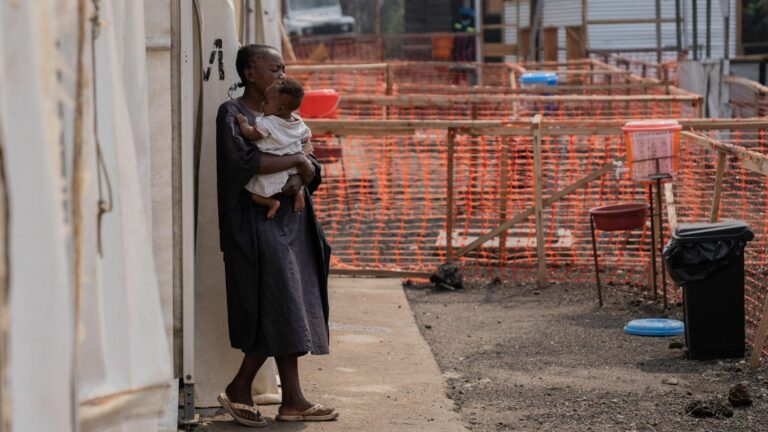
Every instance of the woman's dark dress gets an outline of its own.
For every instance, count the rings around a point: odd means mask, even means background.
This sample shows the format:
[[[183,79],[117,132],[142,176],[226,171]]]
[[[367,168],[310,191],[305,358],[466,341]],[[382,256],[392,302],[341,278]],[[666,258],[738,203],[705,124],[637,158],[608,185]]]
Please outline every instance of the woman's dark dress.
[[[242,112],[253,125],[255,115],[236,100],[230,100],[220,106],[217,117],[217,170],[220,242],[225,264],[229,330],[231,345],[248,354],[271,356],[311,353],[316,354],[328,354],[329,348],[327,280],[330,256],[330,248],[315,216],[311,195],[321,183],[320,165],[313,159],[316,171],[315,179],[305,190],[306,208],[301,212],[293,212],[293,197],[277,195],[281,205],[274,219],[266,220],[266,208],[254,204],[244,186],[259,171],[261,153],[256,145],[241,138],[235,115]]]

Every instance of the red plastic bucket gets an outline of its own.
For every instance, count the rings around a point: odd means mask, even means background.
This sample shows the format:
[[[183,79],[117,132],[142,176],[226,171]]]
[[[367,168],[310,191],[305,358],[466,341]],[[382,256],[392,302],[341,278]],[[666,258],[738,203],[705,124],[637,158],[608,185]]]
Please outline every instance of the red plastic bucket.
[[[331,118],[336,116],[340,98],[340,96],[334,89],[323,89],[319,90],[310,90],[306,91],[301,105],[299,108],[300,115],[305,118]]]
[[[643,121],[630,121],[622,128],[626,144],[627,158],[630,170],[630,175],[633,180],[646,183],[653,182],[654,178],[674,176],[678,168],[678,157],[681,125],[675,120],[647,120]]]
[[[617,231],[630,230],[643,227],[647,221],[649,205],[645,203],[631,203],[627,204],[622,204],[605,206],[593,208],[589,210],[591,216],[597,229],[605,231]]]

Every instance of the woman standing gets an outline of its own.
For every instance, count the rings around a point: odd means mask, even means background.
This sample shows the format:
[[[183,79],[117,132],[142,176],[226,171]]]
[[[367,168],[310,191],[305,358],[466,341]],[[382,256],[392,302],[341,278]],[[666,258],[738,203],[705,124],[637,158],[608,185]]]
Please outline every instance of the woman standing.
[[[237,114],[243,114],[252,125],[260,112],[266,88],[284,76],[285,67],[281,54],[274,48],[262,45],[247,45],[238,50],[236,68],[244,87],[244,95],[220,105],[217,120],[217,171],[220,241],[225,263],[228,321],[231,345],[246,354],[239,370],[218,401],[240,424],[255,427],[267,425],[251,398],[251,386],[257,371],[268,357],[275,357],[282,384],[282,402],[276,420],[281,421],[320,421],[336,419],[338,412],[333,408],[311,403],[305,399],[299,382],[298,357],[310,352],[315,355],[328,354],[329,346],[327,282],[330,248],[316,219],[310,195],[321,184],[320,166],[315,159],[302,155],[276,156],[260,152],[256,145],[243,139],[237,123]],[[254,175],[274,173],[295,167],[300,174],[290,177],[281,194],[274,197],[282,202],[274,219],[266,219],[266,209],[253,203],[245,186]],[[292,204],[295,193],[305,193],[306,208],[296,213]]]

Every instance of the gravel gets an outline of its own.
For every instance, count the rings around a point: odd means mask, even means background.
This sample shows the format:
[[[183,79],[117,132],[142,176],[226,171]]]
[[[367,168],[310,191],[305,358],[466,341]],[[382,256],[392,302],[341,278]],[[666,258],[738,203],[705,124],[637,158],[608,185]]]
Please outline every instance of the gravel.
[[[735,431],[768,431],[768,368],[751,369],[739,359],[694,361],[685,358],[683,337],[657,338],[632,336],[622,333],[623,324],[632,319],[665,316],[682,319],[682,308],[678,305],[664,312],[656,303],[611,290],[605,293],[606,305],[600,310],[593,288],[588,284],[557,284],[540,290],[534,285],[497,280],[490,282],[465,281],[464,291],[436,291],[425,285],[410,283],[406,292],[424,338],[429,343],[446,381],[448,396],[453,400],[468,429],[475,431]],[[752,406],[734,408],[732,417],[727,417],[729,389],[740,382],[754,397]],[[716,416],[700,418],[689,415],[696,403],[709,405]]]

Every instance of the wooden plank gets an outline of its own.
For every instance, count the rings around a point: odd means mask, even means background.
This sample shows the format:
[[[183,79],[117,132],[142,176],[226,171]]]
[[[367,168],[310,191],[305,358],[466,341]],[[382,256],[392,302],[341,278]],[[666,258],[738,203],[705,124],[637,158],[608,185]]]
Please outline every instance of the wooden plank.
[[[333,120],[307,119],[306,121],[312,128],[325,129],[333,129],[337,128],[363,131],[409,129],[444,129],[452,127],[464,130],[473,129],[488,134],[501,134],[505,131],[510,131],[514,134],[523,134],[532,135],[530,125],[522,121],[515,121],[506,123],[500,120],[477,120],[473,121],[461,120],[377,120],[355,119]],[[619,133],[626,120],[584,120],[579,122],[564,120],[542,121],[542,127],[544,135],[581,134],[593,134],[597,132],[603,134],[612,134]],[[715,121],[707,119],[682,119],[678,121],[686,128],[700,130],[746,130],[761,129],[768,126],[768,122],[761,120],[751,120],[731,121],[727,120]],[[693,134],[697,138],[701,138],[697,135]]]
[[[581,26],[568,26],[566,29],[566,58],[569,60],[585,58],[585,51],[582,38],[583,36],[583,31]]]
[[[486,0],[485,11],[486,14],[504,14],[504,6],[505,0]],[[487,28],[487,25],[484,25],[484,28]]]
[[[509,175],[508,171],[509,159],[509,150],[511,146],[511,138],[507,137],[502,140],[500,159],[499,192],[499,198],[498,202],[499,210],[499,223],[500,225],[507,220],[507,213],[509,189]],[[507,231],[505,230],[500,233],[499,249],[498,254],[500,267],[504,265],[506,258]]]
[[[515,44],[493,43],[483,43],[483,52],[485,56],[492,57],[500,57],[516,55],[519,47]]]
[[[667,215],[670,232],[674,232],[677,225],[677,219],[675,203],[674,194],[674,187],[672,182],[667,182],[669,183],[664,183],[664,191],[665,203],[667,207]]]
[[[691,142],[704,148],[710,150],[721,151],[737,157],[742,167],[761,175],[768,176],[768,157],[762,154],[747,150],[743,148],[729,144],[718,142],[709,138],[693,133],[684,130],[681,135],[689,138]]]
[[[623,157],[613,162],[607,163],[600,168],[595,170],[571,184],[555,193],[543,201],[543,206],[547,207],[582,187],[588,183],[597,179],[614,169],[614,163],[619,161],[623,162],[627,159]],[[457,252],[456,256],[461,257],[481,246],[488,241],[493,238],[534,214],[534,207],[528,207],[511,219],[505,222],[477,239]]]
[[[546,280],[546,267],[545,244],[543,218],[543,195],[544,179],[542,169],[543,164],[542,157],[542,145],[541,126],[542,116],[538,113],[532,120],[534,129],[533,142],[534,164],[534,204],[535,214],[534,212],[537,243],[537,259],[538,275],[537,280],[539,287],[544,287]]]
[[[587,23],[589,25],[615,25],[638,24],[650,24],[675,23],[677,20],[674,18],[662,18],[658,19],[654,18],[647,18],[643,19],[600,19],[588,20]]]
[[[726,82],[730,84],[737,84],[748,88],[756,92],[763,93],[768,93],[768,87],[761,84],[755,81],[750,80],[742,77],[728,75],[724,77]]]
[[[750,361],[750,365],[753,367],[759,367],[765,341],[768,334],[768,297],[766,297],[761,318],[760,323],[753,345]]]
[[[513,29],[516,27],[512,24],[484,24],[484,27],[483,25],[484,30],[508,30]]]
[[[447,106],[470,103],[506,103],[527,101],[544,103],[569,102],[599,103],[604,102],[671,102],[678,101],[683,102],[698,103],[699,96],[667,95],[632,95],[628,96],[622,95],[618,96],[596,95],[532,95],[512,94],[492,95],[488,94],[446,95],[417,94],[388,96],[380,95],[374,95],[358,94],[356,95],[343,95],[341,101],[342,105],[349,103],[367,103],[380,106]]]
[[[388,67],[388,63],[371,63],[369,64],[333,64],[311,65],[289,65],[287,68],[287,72],[292,73],[317,72],[334,72],[343,70],[348,71],[379,70],[384,70]]]
[[[380,278],[410,278],[429,279],[432,273],[424,272],[393,270],[361,269],[343,269],[331,268],[329,273],[333,275],[373,277]]]
[[[558,61],[558,27],[547,27],[542,30],[542,35],[543,57],[545,61]]]
[[[393,93],[393,77],[392,66],[389,64],[387,64],[385,72],[386,76],[386,95],[390,97]],[[390,118],[390,113],[391,109],[388,105],[385,109],[385,118],[388,119]]]
[[[722,192],[724,175],[727,159],[727,154],[722,151],[718,151],[717,167],[711,208],[709,222],[713,223],[718,221],[719,215],[721,196]]]
[[[586,58],[579,58],[577,59],[569,59],[565,61],[530,61],[522,62],[521,65],[528,70],[542,68],[552,69],[553,68],[568,68],[574,66],[584,66],[586,71],[588,69],[588,65],[593,63],[594,60]]]
[[[529,51],[531,32],[531,28],[520,28],[518,35],[518,55],[519,59],[526,60],[529,58]]]
[[[463,133],[469,133],[491,135],[532,135],[531,124],[521,120],[508,122],[497,120],[382,120],[360,119],[306,119],[305,121],[316,134],[320,133],[343,135],[409,134],[418,129],[445,129],[451,127],[459,129]],[[629,120],[583,120],[543,120],[542,131],[544,135],[558,136],[563,135],[613,135],[621,133],[621,127]],[[706,119],[678,119],[683,128],[703,131],[710,130],[747,130],[768,129],[768,119],[740,119],[728,120]],[[703,137],[686,131],[682,134],[691,138],[693,143],[701,145],[706,148],[715,148]],[[756,163],[754,169],[761,169]],[[699,141],[705,139],[704,144]]]
[[[454,166],[455,144],[455,138],[456,134],[454,129],[449,128],[447,138],[448,143],[447,156],[447,185],[446,183],[447,197],[446,224],[446,247],[447,261],[451,261],[454,259],[453,240],[454,208]]]

